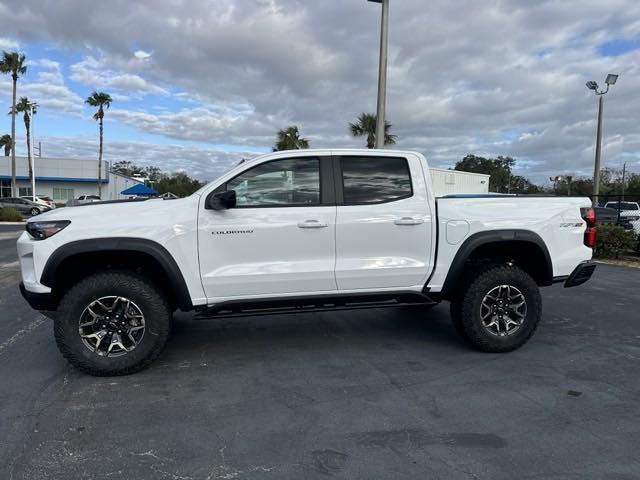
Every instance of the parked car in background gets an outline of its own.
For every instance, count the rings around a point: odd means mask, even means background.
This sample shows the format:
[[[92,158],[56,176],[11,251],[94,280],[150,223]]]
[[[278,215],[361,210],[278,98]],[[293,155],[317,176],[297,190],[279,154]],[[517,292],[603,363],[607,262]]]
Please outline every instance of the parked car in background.
[[[56,208],[55,202],[54,202],[48,197],[37,195],[36,194],[35,201],[37,203],[43,205],[52,209]],[[27,200],[32,201],[33,197],[31,196],[23,196],[19,198],[21,198]]]
[[[8,197],[4,198],[0,198],[0,208],[13,208],[23,214],[34,216],[47,211],[51,210],[51,208],[45,205],[22,198],[18,197]]]
[[[82,203],[90,203],[94,202],[102,200],[101,199],[101,197],[96,195],[82,195],[77,198],[78,201]]]
[[[78,198],[70,200],[66,203],[66,206],[74,206],[101,201],[101,200],[100,196],[94,195],[82,195],[78,197]]]
[[[625,201],[610,201],[605,203],[604,207],[606,208],[613,209],[619,216],[621,220],[624,219],[628,224],[633,229],[637,232],[640,232],[640,206],[637,202]]]

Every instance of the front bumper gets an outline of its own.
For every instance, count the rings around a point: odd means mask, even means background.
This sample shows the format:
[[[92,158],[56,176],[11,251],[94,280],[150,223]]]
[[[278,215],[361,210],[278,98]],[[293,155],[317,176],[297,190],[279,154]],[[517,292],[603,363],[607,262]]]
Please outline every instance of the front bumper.
[[[582,284],[588,281],[591,277],[596,267],[596,263],[589,261],[581,263],[577,266],[565,281],[564,286],[566,288],[577,286]]]
[[[37,293],[26,290],[23,282],[20,282],[19,288],[22,295],[27,302],[33,309],[41,311],[51,311],[56,310],[57,306],[57,300],[52,293]]]

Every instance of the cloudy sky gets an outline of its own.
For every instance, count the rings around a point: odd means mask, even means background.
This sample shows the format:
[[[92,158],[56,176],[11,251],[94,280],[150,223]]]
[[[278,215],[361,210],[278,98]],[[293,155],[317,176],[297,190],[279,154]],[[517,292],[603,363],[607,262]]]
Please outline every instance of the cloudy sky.
[[[19,49],[27,55],[29,72],[19,83],[19,93],[41,104],[35,128],[45,156],[96,156],[97,127],[83,101],[94,88],[110,93],[115,101],[106,116],[105,153],[107,160],[130,160],[171,170],[183,169],[202,179],[213,179],[240,159],[271,150],[276,129],[296,123],[314,147],[360,147],[363,140],[350,138],[347,126],[361,112],[375,112],[380,5],[360,0],[126,0],[97,1],[79,0],[0,0],[0,49]],[[391,0],[388,116],[399,139],[397,147],[422,151],[435,166],[449,167],[466,154],[511,155],[517,159],[518,172],[540,182],[554,174],[592,174],[596,109],[596,97],[583,86],[590,78],[602,83],[608,71],[621,76],[606,99],[604,166],[619,168],[626,161],[632,171],[640,171],[640,3],[636,0],[505,0],[480,2],[476,0]],[[10,91],[9,77],[0,78],[0,110],[8,111]],[[10,132],[10,118],[0,115],[0,133]],[[24,152],[24,140],[19,138],[18,153]],[[17,132],[22,136],[24,128],[20,121]]]

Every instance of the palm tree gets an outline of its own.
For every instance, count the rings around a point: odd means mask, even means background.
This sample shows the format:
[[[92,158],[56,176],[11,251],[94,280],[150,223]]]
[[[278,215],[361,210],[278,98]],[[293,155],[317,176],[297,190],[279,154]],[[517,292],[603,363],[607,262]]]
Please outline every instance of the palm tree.
[[[27,70],[25,63],[26,56],[16,51],[8,52],[3,50],[0,62],[0,73],[11,74],[13,83],[12,100],[12,109],[11,113],[12,117],[11,138],[11,161],[12,173],[11,186],[12,196],[17,196],[15,151],[15,115],[17,83],[18,77],[25,74]]]
[[[375,148],[376,140],[376,115],[372,114],[362,113],[358,118],[357,123],[350,123],[349,125],[351,133],[354,137],[365,136],[367,137],[367,148],[371,149]],[[385,145],[394,144],[396,143],[397,136],[389,133],[392,126],[392,124],[385,120],[385,137],[384,141]]]
[[[17,103],[15,107],[16,113],[20,112],[23,113],[23,117],[26,131],[27,155],[29,166],[29,177],[32,181],[33,173],[31,158],[31,144],[30,137],[31,115],[36,113],[36,109],[37,105],[35,102],[31,102],[27,97],[21,97]]]
[[[290,126],[285,129],[278,130],[276,144],[272,151],[294,150],[301,149],[309,149],[309,141],[306,139],[299,136],[299,131],[297,126]]]
[[[0,137],[0,148],[4,147],[4,150],[5,156],[9,156],[12,148],[11,149],[12,143],[12,138],[9,134],[5,134],[1,136]]]
[[[94,91],[84,102],[99,109],[97,111],[92,117],[99,122],[99,148],[98,171],[97,184],[98,194],[101,198],[101,183],[102,167],[103,145],[103,128],[104,108],[109,108],[112,100],[109,94],[102,92]]]

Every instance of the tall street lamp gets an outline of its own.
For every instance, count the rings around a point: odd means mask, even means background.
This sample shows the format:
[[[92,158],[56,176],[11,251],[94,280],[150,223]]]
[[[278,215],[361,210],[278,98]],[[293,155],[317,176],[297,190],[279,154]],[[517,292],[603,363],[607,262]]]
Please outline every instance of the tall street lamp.
[[[597,204],[599,192],[600,176],[601,143],[602,137],[603,100],[604,96],[609,90],[610,86],[615,84],[618,78],[618,74],[608,74],[605,81],[606,85],[606,90],[599,90],[598,84],[594,81],[588,81],[586,84],[587,88],[593,91],[599,97],[598,106],[598,116],[596,138],[596,142],[595,161],[593,183],[593,206]]]
[[[381,32],[380,39],[380,46],[379,69],[377,106],[376,127],[376,137],[375,148],[380,149],[384,148],[385,142],[385,118],[386,96],[387,64],[388,38],[388,28],[389,0],[367,0],[370,2],[382,4]]]
[[[38,104],[34,102],[31,105],[30,109],[31,119],[30,117],[31,125],[30,140],[29,151],[30,155],[28,160],[30,164],[32,175],[31,179],[32,197],[33,202],[37,201],[36,200],[35,187],[35,173],[34,150],[33,144],[34,132],[34,118],[37,111]]]

